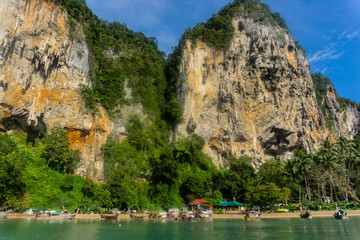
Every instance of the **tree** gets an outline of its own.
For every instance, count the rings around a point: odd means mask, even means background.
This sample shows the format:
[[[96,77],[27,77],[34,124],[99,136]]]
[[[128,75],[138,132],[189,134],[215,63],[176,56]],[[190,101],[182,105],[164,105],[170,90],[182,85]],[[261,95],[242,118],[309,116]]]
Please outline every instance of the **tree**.
[[[72,174],[80,160],[80,153],[78,150],[74,150],[69,148],[70,145],[68,137],[63,129],[58,127],[52,129],[50,134],[46,134],[42,141],[45,146],[45,151],[42,156],[47,160],[47,165],[56,170],[60,172],[69,173],[67,174]]]
[[[169,122],[173,124],[177,124],[181,122],[183,119],[183,107],[181,103],[175,98],[172,98],[167,104],[165,107],[165,117]]]
[[[278,160],[274,159],[269,159],[271,160],[267,160],[263,165],[262,164],[257,175],[258,181],[261,184],[273,183],[280,187],[285,187],[289,186],[289,177],[288,173],[285,168],[285,164],[282,162]]]
[[[285,187],[284,188],[280,188],[274,183],[270,182],[270,183],[263,185],[253,186],[249,186],[246,195],[245,199],[249,202],[264,207],[268,206],[273,207],[276,203],[285,202],[287,201],[290,194],[291,190]]]
[[[303,149],[296,149],[295,148],[293,157],[289,162],[288,160],[287,166],[291,169],[289,170],[293,173],[295,180],[296,178],[299,182],[299,192],[300,190],[302,180],[305,184],[306,193],[305,198],[308,198],[309,202],[311,199],[310,178],[309,180],[310,171],[313,165],[313,155],[309,154]],[[300,198],[299,201],[301,201]]]
[[[241,201],[245,200],[244,199],[246,190],[248,185],[254,180],[255,176],[255,170],[251,164],[252,160],[251,158],[244,156],[237,158],[233,156],[229,156],[226,161],[226,165],[227,169],[217,173],[215,176],[214,184],[215,189],[219,189],[222,193],[225,199]]]
[[[323,144],[320,148],[318,152],[316,154],[316,160],[319,165],[320,166],[324,169],[325,173],[329,176],[330,190],[330,198],[332,202],[333,200],[333,192],[335,191],[334,180],[334,170],[338,167],[338,163],[337,160],[334,146],[331,144],[329,140],[325,140]],[[323,196],[326,196],[326,192],[324,193],[325,195]],[[336,194],[335,192],[335,196],[337,196]]]
[[[15,162],[8,158],[10,156],[0,156],[0,206],[11,207],[20,204],[16,204],[18,200],[22,198],[25,192],[25,188],[26,186],[23,177],[23,171],[24,171],[23,167]]]
[[[16,151],[18,147],[14,140],[14,138],[12,135],[6,134],[2,134],[4,135],[0,135],[0,155],[5,155],[5,156],[12,152]]]
[[[149,142],[148,138],[146,137],[145,130],[145,126],[143,122],[141,120],[139,115],[137,114],[130,116],[130,117],[126,125],[126,129],[128,134],[128,141],[139,150],[143,150],[144,151],[148,148]]]

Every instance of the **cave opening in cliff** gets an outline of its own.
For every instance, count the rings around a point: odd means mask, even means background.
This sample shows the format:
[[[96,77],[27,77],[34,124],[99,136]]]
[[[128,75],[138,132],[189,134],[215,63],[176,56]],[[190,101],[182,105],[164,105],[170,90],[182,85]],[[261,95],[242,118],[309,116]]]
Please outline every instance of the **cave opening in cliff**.
[[[5,132],[21,132],[26,134],[26,144],[30,144],[35,145],[36,139],[40,139],[43,138],[46,132],[46,126],[43,120],[42,121],[42,116],[38,118],[38,121],[36,125],[34,121],[31,121],[31,122],[30,126],[27,122],[27,116],[11,116],[7,118],[5,118],[1,121],[1,125],[5,128]]]

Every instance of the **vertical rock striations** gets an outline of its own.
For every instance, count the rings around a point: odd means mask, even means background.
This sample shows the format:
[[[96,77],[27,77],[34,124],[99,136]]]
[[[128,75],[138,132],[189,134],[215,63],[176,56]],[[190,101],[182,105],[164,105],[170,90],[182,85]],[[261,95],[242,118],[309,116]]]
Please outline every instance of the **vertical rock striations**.
[[[103,172],[103,164],[100,147],[106,140],[111,128],[111,122],[103,108],[95,116],[84,112],[81,94],[79,90],[79,84],[89,85],[88,73],[89,69],[88,59],[89,51],[85,41],[70,39],[66,13],[57,5],[51,1],[35,0],[0,0],[0,129],[7,131],[19,128],[34,136],[42,136],[55,126],[63,127],[67,132],[71,143],[71,147],[79,149],[82,153],[82,159],[77,170],[78,175],[101,180]],[[80,30],[79,36],[84,37]]]
[[[216,50],[199,41],[194,44],[188,39],[183,46],[182,57],[180,68],[181,76],[179,80],[178,99],[184,104],[184,122],[177,126],[176,135],[186,135],[195,133],[203,137],[206,141],[205,152],[209,154],[218,165],[222,165],[224,158],[228,155],[247,155],[254,158],[265,159],[272,157],[288,159],[295,148],[303,147],[309,151],[313,151],[321,144],[323,139],[334,135],[327,128],[317,103],[313,84],[304,52],[298,49],[290,33],[286,29],[265,22],[261,23],[255,21],[250,17],[245,18],[239,14],[232,17],[232,23],[235,31],[230,48],[226,51]],[[359,112],[349,109],[345,112],[336,107],[333,112],[336,116],[337,126],[337,133],[351,138],[357,130],[355,126],[359,123]],[[329,101],[336,106],[336,99],[328,97]]]

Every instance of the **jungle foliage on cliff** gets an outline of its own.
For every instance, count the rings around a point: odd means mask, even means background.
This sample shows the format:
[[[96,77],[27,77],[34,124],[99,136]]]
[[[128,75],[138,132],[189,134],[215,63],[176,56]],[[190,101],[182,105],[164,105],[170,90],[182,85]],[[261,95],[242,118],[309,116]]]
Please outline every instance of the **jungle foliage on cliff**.
[[[166,104],[164,96],[167,86],[164,72],[165,60],[165,53],[160,51],[158,48],[156,39],[152,37],[146,37],[142,32],[135,32],[127,28],[125,24],[117,22],[109,22],[99,19],[87,6],[84,0],[53,0],[57,3],[67,12],[69,17],[70,35],[75,41],[80,37],[77,32],[78,28],[82,28],[85,34],[85,39],[91,50],[89,61],[90,63],[90,75],[92,82],[92,87],[81,85],[82,90],[87,108],[93,112],[97,112],[97,105],[100,104],[107,109],[112,116],[116,116],[119,111],[119,105],[128,104],[132,101],[136,103],[141,103],[146,113],[156,117],[161,115]],[[132,95],[130,99],[126,98],[125,86],[131,89]]]
[[[56,128],[42,140],[36,139],[35,142],[27,143],[25,134],[17,132],[0,135],[0,208],[22,210],[27,208],[50,209],[60,209],[64,208],[72,210],[79,208],[84,212],[95,212],[109,208],[148,210],[154,211],[187,204],[197,198],[204,198],[214,205],[223,200],[245,202],[275,209],[277,203],[301,202],[314,209],[331,209],[333,205],[324,203],[325,197],[329,197],[332,202],[359,202],[360,186],[360,139],[350,141],[342,137],[334,144],[326,140],[317,153],[312,154],[300,149],[294,151],[294,157],[287,162],[271,159],[262,164],[258,160],[243,156],[239,158],[228,156],[225,167],[219,169],[213,165],[212,160],[202,151],[205,142],[201,137],[194,135],[183,137],[168,145],[168,135],[153,131],[158,127],[144,124],[138,116],[134,115],[129,121],[127,125],[130,134],[128,139],[121,142],[109,139],[103,147],[105,158],[105,182],[99,185],[90,180],[69,174],[78,160],[78,152],[67,148],[68,140],[63,130]],[[158,125],[164,124],[158,121]]]
[[[284,19],[280,15],[279,13],[273,13],[270,9],[268,5],[258,0],[235,0],[234,2],[230,3],[221,9],[218,13],[214,15],[204,23],[198,23],[195,27],[187,29],[183,35],[181,40],[191,40],[193,44],[196,44],[196,40],[200,40],[217,49],[227,50],[229,47],[235,30],[232,24],[232,19],[238,14],[246,18],[252,18],[255,22],[272,24],[274,26],[279,26],[289,31],[288,27]]]

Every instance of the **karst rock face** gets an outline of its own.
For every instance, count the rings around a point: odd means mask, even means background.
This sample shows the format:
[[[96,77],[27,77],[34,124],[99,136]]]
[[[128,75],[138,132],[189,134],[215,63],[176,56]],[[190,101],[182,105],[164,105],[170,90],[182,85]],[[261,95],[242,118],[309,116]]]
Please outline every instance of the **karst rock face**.
[[[338,105],[335,98],[329,93],[325,99],[327,108],[331,109],[336,116],[335,131],[329,131],[317,104],[314,88],[306,59],[302,50],[298,49],[290,33],[282,28],[270,24],[254,22],[251,18],[237,16],[232,19],[235,32],[230,48],[226,51],[215,50],[199,40],[195,45],[187,41],[183,50],[180,69],[181,75],[179,81],[178,98],[184,105],[184,120],[176,129],[176,136],[197,134],[204,138],[206,143],[205,152],[211,156],[217,165],[222,165],[224,158],[230,154],[238,156],[244,155],[263,160],[273,157],[280,159],[287,159],[291,157],[291,152],[296,148],[302,147],[309,151],[313,151],[328,137],[332,138],[341,135],[352,138],[357,130],[359,119],[358,111],[352,107],[344,111]]]
[[[99,113],[93,115],[85,112],[78,84],[90,85],[88,74],[89,68],[88,59],[89,49],[84,41],[70,39],[66,13],[57,5],[51,1],[35,0],[0,0],[0,127],[2,131],[10,131],[16,129],[20,129],[36,136],[42,136],[56,126],[62,127],[66,130],[70,140],[72,148],[79,149],[82,153],[82,159],[76,173],[85,177],[101,180],[103,173],[103,160],[100,149],[102,145],[106,140],[111,130],[111,122],[105,111],[101,107]]]
[[[345,110],[340,107],[330,86],[323,104],[334,117],[334,131],[328,130],[316,99],[313,85],[304,53],[298,49],[290,34],[285,29],[264,23],[255,22],[250,18],[244,18],[239,15],[233,18],[233,24],[236,30],[229,49],[225,51],[216,50],[199,41],[195,46],[187,42],[182,50],[181,76],[179,80],[178,97],[184,107],[184,121],[176,127],[175,136],[187,135],[195,133],[203,137],[206,141],[205,152],[209,154],[217,165],[222,165],[225,157],[230,154],[238,156],[243,155],[265,160],[271,157],[282,159],[290,158],[293,148],[302,147],[313,152],[325,138],[341,135],[350,138],[358,132],[359,112],[355,107],[349,107]],[[76,171],[77,175],[103,181],[103,159],[101,147],[110,135],[120,140],[126,137],[125,121],[131,113],[143,114],[141,104],[123,107],[121,118],[111,118],[101,106],[96,114],[92,114],[86,111],[79,85],[91,86],[89,58],[91,51],[87,44],[80,23],[75,29],[77,38],[72,40],[66,12],[52,1],[38,0],[0,0],[0,132],[10,132],[20,129],[33,137],[41,137],[50,132],[53,127],[60,127],[67,131],[72,148],[81,150],[82,156]],[[127,96],[131,97],[131,90],[126,87]]]

